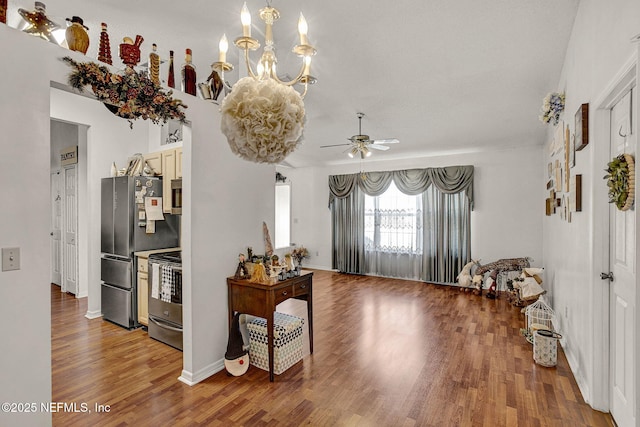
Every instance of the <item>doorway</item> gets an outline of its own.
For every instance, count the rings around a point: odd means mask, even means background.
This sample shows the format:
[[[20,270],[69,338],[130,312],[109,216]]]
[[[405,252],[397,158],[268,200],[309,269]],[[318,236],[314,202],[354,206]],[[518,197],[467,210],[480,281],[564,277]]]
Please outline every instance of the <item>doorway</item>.
[[[61,291],[73,294],[77,297],[86,296],[86,292],[82,292],[79,270],[79,255],[78,246],[79,220],[78,216],[79,184],[80,177],[86,166],[79,162],[79,155],[82,139],[86,140],[86,127],[79,125],[51,119],[50,126],[50,131],[51,203],[51,228],[50,235],[51,257],[51,282],[61,286]]]
[[[636,158],[637,148],[638,98],[637,93],[639,48],[592,103],[594,110],[591,116],[593,120],[593,173],[594,253],[593,261],[594,345],[592,349],[595,372],[593,387],[591,391],[591,403],[594,408],[611,412],[618,425],[635,425],[638,402],[638,385],[640,381],[640,371],[635,367],[640,342],[637,311],[640,295],[636,290],[639,284],[637,268],[638,217],[635,213],[637,202],[630,212],[618,210],[613,204],[608,204],[607,185],[601,178],[608,162],[621,153],[627,153]],[[613,273],[611,281],[609,273]]]
[[[636,353],[635,344],[636,326],[635,322],[636,314],[636,218],[635,209],[621,210],[611,203],[609,217],[609,299],[610,373],[610,412],[619,425],[635,425],[635,369]],[[637,90],[631,89],[611,108],[610,131],[610,159],[623,155],[630,159],[636,156],[636,132],[632,112],[632,106]]]

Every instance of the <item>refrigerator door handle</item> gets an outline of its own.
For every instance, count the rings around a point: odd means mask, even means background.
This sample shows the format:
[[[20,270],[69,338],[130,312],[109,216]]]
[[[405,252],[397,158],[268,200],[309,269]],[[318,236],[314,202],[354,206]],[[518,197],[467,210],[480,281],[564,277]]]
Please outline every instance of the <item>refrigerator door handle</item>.
[[[183,332],[182,328],[178,328],[170,326],[164,322],[154,319],[153,316],[149,315],[148,319],[152,321],[153,323],[159,327],[173,331],[178,332]]]

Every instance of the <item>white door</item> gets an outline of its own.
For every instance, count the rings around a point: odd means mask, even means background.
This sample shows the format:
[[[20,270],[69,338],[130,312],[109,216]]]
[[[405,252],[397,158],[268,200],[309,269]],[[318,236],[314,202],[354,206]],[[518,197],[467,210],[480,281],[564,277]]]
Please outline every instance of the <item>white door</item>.
[[[619,210],[611,203],[610,212],[610,267],[613,277],[610,283],[610,384],[611,413],[619,426],[635,426],[635,316],[635,278],[636,272],[635,209],[624,211]],[[617,103],[611,111],[611,158],[623,153],[635,155],[636,137],[637,132],[631,124],[631,91]]]
[[[50,234],[51,264],[51,283],[60,286],[62,282],[61,278],[62,262],[62,235],[61,231],[62,205],[61,176],[60,171],[56,171],[51,173],[50,183],[51,187],[50,195],[51,199],[51,230]]]
[[[64,177],[64,211],[63,215],[64,221],[63,234],[64,245],[63,268],[63,280],[62,291],[71,293],[77,296],[78,290],[78,285],[77,281],[78,273],[77,258],[78,260],[77,247],[77,170],[76,165],[65,166],[63,173]]]

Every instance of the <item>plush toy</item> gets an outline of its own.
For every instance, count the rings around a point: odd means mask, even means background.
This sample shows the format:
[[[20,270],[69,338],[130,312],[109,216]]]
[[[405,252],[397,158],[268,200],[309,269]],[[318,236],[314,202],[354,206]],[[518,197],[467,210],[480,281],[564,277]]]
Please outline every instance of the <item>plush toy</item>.
[[[500,259],[497,261],[483,265],[478,265],[473,278],[472,282],[475,288],[474,294],[481,295],[483,287],[483,278],[485,273],[496,271],[496,278],[494,278],[494,283],[497,279],[497,275],[503,272],[514,271],[520,271],[524,268],[530,267],[530,262],[534,260],[529,257],[524,257],[522,258]],[[496,297],[495,289],[492,297]]]
[[[494,299],[496,298],[497,283],[497,279],[499,272],[498,270],[492,270],[487,281],[488,289],[487,298]]]
[[[531,301],[536,300],[541,295],[545,293],[545,290],[540,286],[542,282],[540,275],[544,272],[544,268],[524,268],[520,277],[514,281],[514,287],[519,290],[519,298],[524,301]]]
[[[479,274],[475,274],[472,279],[472,284],[475,289],[473,293],[479,295],[482,293],[483,279],[483,275]]]
[[[472,281],[471,268],[475,265],[479,265],[479,260],[472,260],[464,266],[459,274],[456,279],[461,287],[460,290],[469,290],[472,286]]]

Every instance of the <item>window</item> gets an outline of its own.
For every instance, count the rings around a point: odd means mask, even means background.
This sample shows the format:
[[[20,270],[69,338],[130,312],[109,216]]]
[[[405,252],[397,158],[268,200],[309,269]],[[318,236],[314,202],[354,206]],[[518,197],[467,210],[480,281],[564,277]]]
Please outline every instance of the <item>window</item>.
[[[422,195],[413,196],[404,194],[391,182],[390,186],[382,195],[376,196],[365,195],[365,250],[386,253],[407,254],[418,255],[422,254],[422,223],[423,219],[422,210]]]
[[[289,184],[277,184],[275,188],[275,247],[276,249],[290,246],[290,236],[291,200],[291,188]]]

